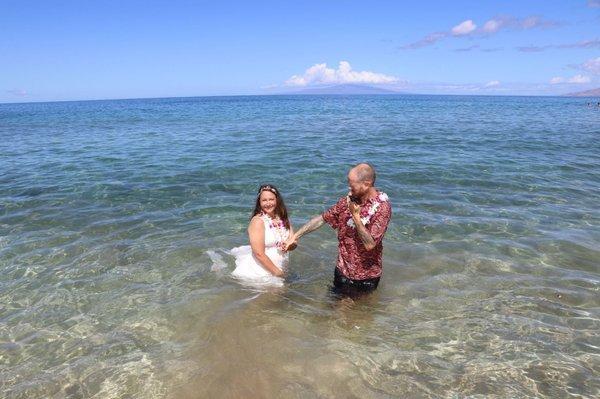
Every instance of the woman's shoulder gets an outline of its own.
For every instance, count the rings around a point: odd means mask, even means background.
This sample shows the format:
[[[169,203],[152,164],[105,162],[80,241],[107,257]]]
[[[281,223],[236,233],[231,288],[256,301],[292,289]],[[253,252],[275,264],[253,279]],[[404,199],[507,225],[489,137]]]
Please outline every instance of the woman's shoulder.
[[[258,214],[251,218],[249,227],[255,226],[262,225],[264,224],[264,220],[262,216]]]

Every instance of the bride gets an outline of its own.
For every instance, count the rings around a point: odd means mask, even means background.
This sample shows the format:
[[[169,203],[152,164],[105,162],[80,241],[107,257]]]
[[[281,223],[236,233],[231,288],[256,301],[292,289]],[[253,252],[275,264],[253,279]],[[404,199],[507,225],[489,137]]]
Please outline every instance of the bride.
[[[284,244],[293,232],[283,199],[275,186],[271,185],[261,185],[258,192],[255,206],[248,229],[250,245],[238,247],[231,250],[231,254],[235,256],[236,269],[231,274],[237,278],[252,283],[271,285],[283,285],[283,276],[289,261],[289,255],[284,249]],[[294,250],[294,246],[287,250]]]

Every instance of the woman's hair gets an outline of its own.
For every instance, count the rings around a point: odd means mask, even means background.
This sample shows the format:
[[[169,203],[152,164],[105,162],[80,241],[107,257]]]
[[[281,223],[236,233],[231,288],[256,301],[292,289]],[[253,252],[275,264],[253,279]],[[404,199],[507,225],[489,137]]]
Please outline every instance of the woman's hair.
[[[276,195],[276,205],[274,213],[282,220],[286,228],[289,229],[290,225],[288,217],[288,213],[283,198],[280,194],[278,190],[274,185],[268,184],[262,184],[259,188],[255,204],[255,207],[251,216],[251,218],[261,213],[262,212],[260,204],[260,196],[263,191],[268,191]]]

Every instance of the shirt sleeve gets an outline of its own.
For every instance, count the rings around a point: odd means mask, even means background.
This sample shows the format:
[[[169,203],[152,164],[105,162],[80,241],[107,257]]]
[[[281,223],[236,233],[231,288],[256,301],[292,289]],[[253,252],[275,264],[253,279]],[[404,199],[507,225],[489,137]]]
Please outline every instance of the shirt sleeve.
[[[379,245],[383,239],[385,233],[389,224],[391,217],[391,206],[389,201],[384,201],[381,205],[380,209],[373,216],[372,223],[366,226],[369,232],[373,238],[376,245]]]
[[[322,214],[323,220],[333,228],[336,229],[340,226],[340,217],[342,213],[343,209],[342,205],[345,205],[344,198],[342,198],[334,205]]]

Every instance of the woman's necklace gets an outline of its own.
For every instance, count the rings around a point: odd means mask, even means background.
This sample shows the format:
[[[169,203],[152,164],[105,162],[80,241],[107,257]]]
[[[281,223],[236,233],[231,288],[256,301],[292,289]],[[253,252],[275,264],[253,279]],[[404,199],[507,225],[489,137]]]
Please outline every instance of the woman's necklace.
[[[289,235],[289,231],[286,227],[284,222],[280,218],[276,219],[272,218],[267,214],[263,212],[262,216],[267,218],[269,228],[272,230],[276,238],[276,246],[280,249],[284,249],[284,243],[287,239]]]

